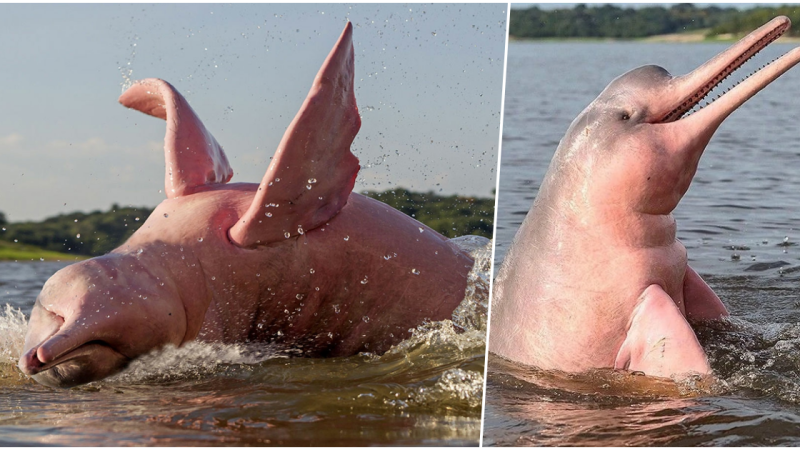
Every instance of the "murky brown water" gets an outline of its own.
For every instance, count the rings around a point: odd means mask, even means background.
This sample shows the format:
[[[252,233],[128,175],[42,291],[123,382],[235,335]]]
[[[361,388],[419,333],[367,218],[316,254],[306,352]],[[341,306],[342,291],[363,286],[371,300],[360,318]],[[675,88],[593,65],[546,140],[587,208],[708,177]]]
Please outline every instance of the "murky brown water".
[[[183,446],[208,445],[462,445],[477,445],[479,438],[485,350],[485,316],[491,244],[478,240],[459,244],[470,248],[477,261],[468,289],[468,295],[451,320],[420,325],[412,337],[380,356],[370,354],[328,359],[288,358],[280,349],[268,346],[232,346],[195,343],[150,354],[134,362],[125,372],[106,380],[67,390],[55,390],[35,384],[19,372],[15,365],[25,334],[25,318],[18,308],[28,313],[42,284],[62,263],[0,263],[0,301],[8,304],[0,314],[0,445],[160,445]]]

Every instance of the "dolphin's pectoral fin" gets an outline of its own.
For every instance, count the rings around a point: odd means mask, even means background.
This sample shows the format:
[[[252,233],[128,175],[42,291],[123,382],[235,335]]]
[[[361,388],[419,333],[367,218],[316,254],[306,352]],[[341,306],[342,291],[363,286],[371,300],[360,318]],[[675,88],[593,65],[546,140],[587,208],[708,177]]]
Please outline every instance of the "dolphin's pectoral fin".
[[[323,64],[302,107],[288,128],[248,210],[229,231],[230,239],[241,247],[251,247],[302,234],[323,224],[338,213],[345,205],[355,183],[356,176],[360,168],[358,160],[350,151],[350,147],[361,125],[354,93],[354,52],[352,42],[352,25],[348,22],[343,33]]]
[[[729,315],[728,311],[717,295],[691,267],[687,266],[684,281],[683,295],[686,314],[687,319],[695,321],[717,320]]]
[[[158,79],[146,79],[137,82],[122,94],[118,101],[123,105],[152,116],[167,120],[167,129],[165,139],[165,158],[166,162],[165,191],[168,199],[193,193],[200,186],[218,183],[226,183],[232,178],[233,172],[221,147],[205,127],[184,98],[175,88],[165,81]]]
[[[664,377],[693,373],[708,374],[711,370],[704,352],[697,339],[695,334],[671,297],[659,285],[650,285],[642,295],[640,303],[634,310],[627,335],[616,357],[615,367],[635,371],[641,371],[648,375]]]

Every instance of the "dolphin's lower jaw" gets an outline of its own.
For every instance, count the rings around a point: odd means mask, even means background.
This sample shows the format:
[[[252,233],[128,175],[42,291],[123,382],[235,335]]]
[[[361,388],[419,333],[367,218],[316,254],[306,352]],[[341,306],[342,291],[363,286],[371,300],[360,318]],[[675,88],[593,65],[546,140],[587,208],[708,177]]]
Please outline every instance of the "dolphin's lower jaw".
[[[102,379],[122,371],[129,364],[131,360],[103,343],[90,342],[48,363],[44,364],[35,357],[36,348],[25,354],[20,362],[19,367],[21,371],[43,385],[54,388],[68,388]]]
[[[710,92],[763,49],[779,38],[790,28],[791,23],[787,17],[778,17],[753,32],[726,51],[706,63],[691,73],[676,80],[678,89],[686,92],[676,106],[654,123],[667,123],[676,121],[682,118],[704,99]],[[738,82],[729,90],[706,104],[702,109],[712,104],[723,96],[728,95],[738,86],[746,80],[766,68],[774,65],[780,61],[779,66],[785,66],[778,75],[794,65],[797,61],[786,60],[788,54],[758,69]],[[774,80],[776,76],[758,80],[746,90],[751,92],[740,94],[745,99],[724,112],[729,113],[756,92]]]

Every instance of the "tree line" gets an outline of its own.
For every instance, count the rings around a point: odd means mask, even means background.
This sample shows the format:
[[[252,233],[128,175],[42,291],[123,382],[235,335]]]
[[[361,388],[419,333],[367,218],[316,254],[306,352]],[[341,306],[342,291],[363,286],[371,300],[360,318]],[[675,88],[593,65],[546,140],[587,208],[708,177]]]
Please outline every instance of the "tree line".
[[[512,9],[510,14],[509,35],[518,38],[607,38],[630,39],[666,34],[705,30],[707,38],[730,32],[737,35],[748,33],[778,15],[785,15],[794,21],[800,20],[800,8],[793,6],[767,7],[756,7],[744,10],[731,7],[708,6],[700,7],[690,4],[677,4],[669,7],[657,6],[649,6],[638,8],[631,8],[608,5],[590,7],[584,4],[579,4],[572,8],[566,9],[542,9],[536,6],[524,9]],[[800,30],[789,30],[790,35],[800,35]]]
[[[108,211],[76,212],[50,217],[38,222],[24,222],[8,223],[4,214],[0,211],[0,240],[31,245],[50,251],[89,256],[97,256],[107,253],[122,244],[142,225],[152,212],[153,208],[122,206],[114,203]],[[447,237],[454,237],[469,234],[474,234],[492,238],[493,229],[494,199],[437,195],[432,192],[418,193],[399,188],[381,192],[369,191],[363,194],[384,202],[427,225]]]

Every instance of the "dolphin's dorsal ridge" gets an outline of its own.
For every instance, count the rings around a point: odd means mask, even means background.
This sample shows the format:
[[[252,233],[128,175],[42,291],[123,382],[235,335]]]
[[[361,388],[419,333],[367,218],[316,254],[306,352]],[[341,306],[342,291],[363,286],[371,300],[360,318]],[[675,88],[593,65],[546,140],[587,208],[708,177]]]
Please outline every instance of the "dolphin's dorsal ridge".
[[[173,198],[194,193],[200,187],[213,184],[226,183],[232,178],[233,172],[222,148],[208,131],[182,95],[169,83],[160,79],[151,78],[138,81],[122,94],[118,101],[124,106],[167,121],[167,129],[165,137],[165,160],[166,164],[165,187],[167,198]]]
[[[352,25],[348,22],[338,41],[326,59],[316,77],[309,93],[300,110],[286,131],[248,210],[228,232],[232,242],[242,247],[253,247],[303,234],[323,224],[334,216],[344,207],[353,188],[360,167],[357,159],[349,149],[361,125],[354,93],[354,52],[352,42]]]

